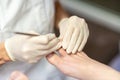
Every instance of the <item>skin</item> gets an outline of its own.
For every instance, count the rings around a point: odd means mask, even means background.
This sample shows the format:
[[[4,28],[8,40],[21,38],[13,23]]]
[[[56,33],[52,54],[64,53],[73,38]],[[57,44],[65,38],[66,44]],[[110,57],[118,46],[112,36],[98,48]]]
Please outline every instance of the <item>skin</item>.
[[[108,66],[94,60],[88,57],[84,52],[73,54],[68,55],[64,49],[59,49],[60,56],[59,54],[59,56],[54,53],[52,53],[48,55],[46,56],[48,57],[46,57],[49,62],[53,65],[57,67],[60,71],[66,75],[82,80],[120,80],[120,73],[116,71]],[[13,79],[14,80],[19,80],[20,77],[24,79],[21,80],[28,80],[24,74],[23,74],[20,76],[16,75],[19,76],[15,79]],[[12,80],[12,79],[10,78],[10,80]]]
[[[83,52],[74,54],[68,55],[64,49],[61,49],[59,50],[60,56],[57,55],[53,53],[48,55],[47,58],[49,62],[55,66],[62,72],[66,75],[82,80],[120,80],[120,73],[116,71],[108,66],[101,63],[90,58]]]

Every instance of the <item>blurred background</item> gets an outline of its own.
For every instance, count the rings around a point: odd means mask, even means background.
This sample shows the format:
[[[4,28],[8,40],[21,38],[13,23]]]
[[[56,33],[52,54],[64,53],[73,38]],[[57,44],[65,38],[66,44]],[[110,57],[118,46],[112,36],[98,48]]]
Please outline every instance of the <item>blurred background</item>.
[[[87,43],[84,49],[84,50],[88,55],[90,57],[103,63],[107,64],[119,53],[120,37],[120,0],[60,0],[63,6],[70,15],[76,15],[80,17],[85,18],[85,19],[88,24],[90,32],[90,35]]]

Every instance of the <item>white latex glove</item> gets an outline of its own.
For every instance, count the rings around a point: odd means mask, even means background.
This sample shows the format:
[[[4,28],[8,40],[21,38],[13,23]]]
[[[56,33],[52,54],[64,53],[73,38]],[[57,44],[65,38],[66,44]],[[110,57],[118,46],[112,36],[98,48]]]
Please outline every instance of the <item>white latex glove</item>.
[[[80,18],[76,16],[71,16],[73,17],[63,19],[59,24],[60,30],[60,37],[59,38],[63,40],[62,42],[62,46],[65,50],[66,48],[67,53],[76,53],[78,50],[78,52],[82,51],[82,50],[84,47],[87,41],[89,34],[89,32],[87,24],[83,18]]]
[[[25,61],[29,62],[33,63],[31,62],[36,62],[42,58],[40,57],[42,57],[56,50],[61,47],[61,44],[58,42],[60,42],[58,38],[56,38],[55,34],[53,34],[49,33],[51,34],[37,36],[33,36],[19,35],[15,35],[15,36],[11,38],[6,40],[5,43],[5,47],[8,53],[9,57],[13,60]]]

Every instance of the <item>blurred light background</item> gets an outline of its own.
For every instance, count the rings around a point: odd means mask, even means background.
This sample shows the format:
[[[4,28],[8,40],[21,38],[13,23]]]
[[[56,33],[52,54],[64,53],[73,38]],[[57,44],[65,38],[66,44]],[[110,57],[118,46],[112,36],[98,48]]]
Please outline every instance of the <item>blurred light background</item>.
[[[88,55],[90,57],[106,64],[107,64],[119,53],[119,49],[120,31],[120,0],[60,0],[63,6],[70,15],[76,15],[80,17],[85,18],[85,19],[88,24],[90,32],[90,35],[87,43],[84,49],[84,50]]]

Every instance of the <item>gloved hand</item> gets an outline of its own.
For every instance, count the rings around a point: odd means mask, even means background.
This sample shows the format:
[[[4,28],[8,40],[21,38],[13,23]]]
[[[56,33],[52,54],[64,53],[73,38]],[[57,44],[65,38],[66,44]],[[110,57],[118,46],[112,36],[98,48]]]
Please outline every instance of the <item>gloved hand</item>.
[[[6,50],[8,53],[9,57],[13,60],[26,61],[32,63],[32,62],[36,62],[42,58],[40,57],[42,57],[58,49],[59,47],[60,49],[61,44],[58,42],[60,42],[58,38],[56,38],[55,34],[53,34],[49,33],[51,34],[37,36],[33,36],[19,35],[15,35],[15,36],[11,38],[6,40],[5,42],[5,46]]]
[[[62,42],[62,46],[65,50],[66,48],[67,53],[76,53],[78,50],[78,52],[82,51],[82,50],[84,47],[87,41],[89,34],[89,32],[87,24],[84,19],[80,18],[76,16],[73,16],[69,18],[66,18],[60,21],[62,22],[59,23],[60,33],[60,37],[59,38],[63,40]]]

